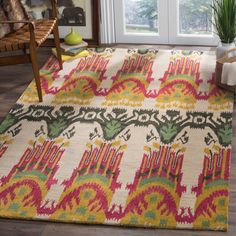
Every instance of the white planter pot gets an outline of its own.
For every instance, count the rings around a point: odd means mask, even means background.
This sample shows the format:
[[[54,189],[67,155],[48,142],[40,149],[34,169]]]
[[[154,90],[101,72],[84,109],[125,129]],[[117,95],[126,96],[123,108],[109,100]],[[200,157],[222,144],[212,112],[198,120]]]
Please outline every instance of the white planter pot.
[[[234,42],[232,43],[220,43],[216,50],[216,58],[219,59],[225,56],[226,52],[229,50],[233,48],[235,48],[235,44]],[[236,56],[234,55],[236,54],[232,55],[230,56]]]

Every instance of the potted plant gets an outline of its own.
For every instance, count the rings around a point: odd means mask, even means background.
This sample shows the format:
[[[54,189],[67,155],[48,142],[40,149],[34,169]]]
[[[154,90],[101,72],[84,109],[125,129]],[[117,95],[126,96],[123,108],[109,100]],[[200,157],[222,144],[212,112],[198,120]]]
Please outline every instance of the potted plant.
[[[234,0],[214,0],[212,5],[214,21],[213,24],[221,41],[220,45],[217,48],[216,54],[218,59],[224,56],[225,52],[229,50],[230,49],[235,47],[235,45],[234,41],[236,37],[236,1]]]

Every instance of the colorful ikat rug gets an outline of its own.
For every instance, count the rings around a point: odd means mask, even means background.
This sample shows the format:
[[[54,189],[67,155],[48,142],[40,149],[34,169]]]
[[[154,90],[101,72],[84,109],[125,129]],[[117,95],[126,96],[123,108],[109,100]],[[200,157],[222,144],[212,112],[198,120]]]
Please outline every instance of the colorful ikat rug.
[[[176,229],[227,230],[228,221],[229,187],[229,173],[231,153],[232,129],[233,94],[217,88],[214,83],[215,56],[213,52],[145,50],[128,49],[101,49],[91,51],[91,56],[64,63],[63,71],[58,71],[58,64],[55,58],[51,57],[41,71],[44,102],[38,103],[34,82],[29,86],[0,126],[0,217],[68,222]]]

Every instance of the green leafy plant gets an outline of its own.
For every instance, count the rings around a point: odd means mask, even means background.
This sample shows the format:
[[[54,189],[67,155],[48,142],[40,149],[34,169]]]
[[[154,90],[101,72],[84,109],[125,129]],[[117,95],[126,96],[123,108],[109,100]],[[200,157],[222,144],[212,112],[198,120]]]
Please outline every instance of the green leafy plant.
[[[212,6],[214,18],[214,22],[213,23],[217,32],[218,35],[222,43],[233,43],[236,37],[236,1],[234,0],[214,0]]]

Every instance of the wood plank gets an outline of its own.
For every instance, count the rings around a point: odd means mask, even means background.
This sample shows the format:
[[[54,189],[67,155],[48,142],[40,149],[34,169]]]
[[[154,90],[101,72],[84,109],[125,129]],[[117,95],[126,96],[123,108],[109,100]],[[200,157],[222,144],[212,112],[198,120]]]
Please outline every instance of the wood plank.
[[[43,234],[44,229],[46,225],[46,223],[41,223],[39,224],[38,222],[24,221],[20,222],[16,220],[9,220],[1,219],[0,222],[0,235],[3,236],[42,236]]]

